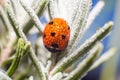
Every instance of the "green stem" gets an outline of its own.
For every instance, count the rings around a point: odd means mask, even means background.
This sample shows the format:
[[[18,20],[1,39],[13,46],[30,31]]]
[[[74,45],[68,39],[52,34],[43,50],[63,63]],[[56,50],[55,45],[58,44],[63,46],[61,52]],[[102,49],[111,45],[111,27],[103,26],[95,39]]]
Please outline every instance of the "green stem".
[[[91,67],[89,70],[90,71],[96,68],[102,64],[106,62],[117,54],[117,48],[110,48],[107,52],[103,53],[103,55],[97,60],[95,62]]]
[[[49,2],[49,0],[40,0],[39,4],[36,10],[35,11],[38,16],[39,17],[40,17],[46,8]],[[28,32],[32,27],[34,25],[31,19],[26,20],[29,22],[27,22],[22,26],[24,26],[23,31],[26,35]]]
[[[6,3],[6,8],[11,22],[14,28],[15,33],[16,31],[17,36],[23,38],[26,44],[27,42],[28,44],[28,41],[25,35],[22,30],[22,28],[21,30],[14,15],[12,12],[11,7],[9,3]],[[30,46],[29,53],[30,54],[28,54],[33,63],[35,67],[38,72],[39,76],[41,80],[46,80],[45,71],[44,73],[43,65],[37,58],[37,56],[36,56],[32,47],[33,46]]]
[[[42,31],[42,26],[41,22],[40,22],[38,17],[32,8],[28,5],[27,4],[24,0],[20,0],[20,2],[23,8],[24,8],[31,18],[33,22],[34,23],[35,23],[36,27],[39,31],[41,34],[43,30]]]
[[[94,47],[90,52],[88,56],[81,62],[80,62],[76,68],[77,69],[75,69],[70,73],[68,77],[63,80],[79,80],[79,78],[82,78],[85,74],[86,72],[87,74],[88,70],[94,62],[95,61],[97,57],[100,52],[101,48],[100,43],[97,43]]]
[[[52,76],[53,75],[58,72],[60,72],[64,70],[74,62],[81,57],[91,49],[95,44],[95,43],[105,37],[110,31],[113,25],[113,24],[114,23],[110,22],[105,25],[104,26],[104,27],[100,29],[89,39],[83,44],[78,48],[70,55],[60,62],[60,64],[54,67],[54,68],[51,72]]]
[[[21,37],[18,41],[17,49],[16,50],[15,57],[9,69],[7,70],[7,74],[10,76],[12,76],[18,67],[19,64],[26,51],[25,49],[27,49],[31,46],[29,45],[28,44],[25,48],[25,43],[23,39]]]
[[[17,76],[16,77],[14,80],[23,80],[24,77],[25,79],[26,75],[27,77],[31,69],[32,64],[31,66],[30,66],[26,69],[23,71]]]

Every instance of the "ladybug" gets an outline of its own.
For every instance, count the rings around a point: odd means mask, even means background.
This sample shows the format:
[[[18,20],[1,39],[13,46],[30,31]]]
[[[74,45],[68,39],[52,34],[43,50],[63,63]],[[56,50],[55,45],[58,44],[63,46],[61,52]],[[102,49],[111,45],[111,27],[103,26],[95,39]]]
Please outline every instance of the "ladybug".
[[[60,18],[55,18],[52,20],[48,23],[47,23],[43,32],[43,36],[42,34],[44,46],[51,52],[60,52],[66,49],[66,47],[67,47],[70,35],[70,26],[69,28],[68,24],[64,19]]]

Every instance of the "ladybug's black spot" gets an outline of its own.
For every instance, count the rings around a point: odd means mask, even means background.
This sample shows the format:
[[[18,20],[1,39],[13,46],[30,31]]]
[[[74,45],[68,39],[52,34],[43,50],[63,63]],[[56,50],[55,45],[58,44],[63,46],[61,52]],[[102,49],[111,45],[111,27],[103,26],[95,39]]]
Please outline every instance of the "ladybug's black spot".
[[[51,36],[55,36],[55,32],[51,32]]]
[[[54,24],[53,23],[53,21],[49,22],[50,25]]]
[[[68,27],[68,31],[70,29],[69,25]]]
[[[54,48],[58,48],[59,47],[58,44],[55,43],[55,44],[50,45]]]
[[[56,44],[52,44],[51,47],[49,47],[45,45],[46,48],[51,52],[60,52],[62,51],[57,48],[59,47],[58,44],[54,43]]]
[[[46,36],[46,34],[43,34],[43,38],[47,37]]]
[[[65,39],[67,37],[64,35],[62,35],[62,39]]]

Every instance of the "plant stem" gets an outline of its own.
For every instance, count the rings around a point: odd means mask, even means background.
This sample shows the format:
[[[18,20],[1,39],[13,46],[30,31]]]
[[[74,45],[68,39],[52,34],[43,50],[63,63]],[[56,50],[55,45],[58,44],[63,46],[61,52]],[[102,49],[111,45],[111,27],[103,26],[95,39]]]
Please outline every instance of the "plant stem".
[[[6,31],[9,31],[10,28],[9,28],[11,25],[8,19],[7,15],[2,7],[0,5],[0,16],[5,26]]]
[[[87,74],[88,70],[94,62],[96,59],[101,49],[99,48],[101,48],[100,43],[97,43],[94,47],[90,52],[89,54],[83,61],[78,64],[77,68],[70,73],[68,77],[63,80],[78,80],[78,79],[83,77],[85,74],[86,72]]]
[[[117,49],[116,48],[113,48],[109,49],[106,53],[102,53],[104,54],[97,60],[95,62],[91,67],[89,70],[90,71],[96,68],[101,64],[106,62],[107,61],[112,57],[115,55],[116,55],[117,51]]]
[[[28,41],[25,35],[22,30],[22,28],[21,30],[14,15],[12,12],[11,7],[9,3],[6,3],[6,8],[11,22],[13,26],[14,30],[18,37],[20,37],[24,39],[26,45],[27,42],[28,44]],[[37,56],[36,56],[32,47],[31,45],[29,51],[29,56],[33,63],[35,67],[38,72],[39,76],[41,80],[46,80],[46,78],[44,70],[42,66],[43,66],[41,62],[37,59]]]
[[[38,16],[39,17],[40,17],[46,8],[49,2],[49,0],[41,0],[37,3],[39,4],[36,10],[35,11]],[[32,27],[34,25],[31,19],[29,18],[28,18],[26,23],[24,23],[23,27],[24,25],[23,31],[26,35],[28,32]]]
[[[39,20],[39,19],[34,11],[30,6],[26,4],[24,0],[20,0],[20,2],[22,6],[30,16],[33,22],[33,24],[34,22],[36,26],[40,33],[42,33],[43,29],[42,30],[42,25]]]
[[[18,67],[19,64],[27,49],[28,50],[30,46],[31,45],[29,45],[26,46],[24,40],[23,40],[21,37],[18,41],[17,49],[16,50],[15,57],[10,67],[7,71],[7,74],[10,76],[12,76]],[[25,45],[26,47],[26,48],[25,50]]]
[[[71,34],[72,39],[71,40],[69,43],[68,48],[70,48],[69,53],[68,54],[72,52],[72,50],[73,52],[75,48],[81,38],[82,30],[83,30],[86,23],[85,23],[87,18],[90,11],[91,5],[91,0],[80,0],[80,1],[76,10],[75,11],[73,19],[72,18],[73,21],[71,25],[72,26],[71,29],[74,30],[74,34]]]
[[[0,72],[0,80],[12,80],[10,77],[1,71]]]
[[[60,72],[64,70],[74,62],[86,53],[95,45],[95,43],[105,37],[110,31],[113,25],[113,24],[114,23],[110,22],[106,24],[105,24],[103,28],[99,29],[94,35],[83,44],[78,48],[70,55],[60,62],[60,64],[55,66],[53,70],[51,71],[51,75],[53,75],[58,72]]]
[[[31,66],[33,65],[30,66],[19,74],[19,76],[18,74],[14,80],[22,80],[26,75],[27,77],[32,67]]]

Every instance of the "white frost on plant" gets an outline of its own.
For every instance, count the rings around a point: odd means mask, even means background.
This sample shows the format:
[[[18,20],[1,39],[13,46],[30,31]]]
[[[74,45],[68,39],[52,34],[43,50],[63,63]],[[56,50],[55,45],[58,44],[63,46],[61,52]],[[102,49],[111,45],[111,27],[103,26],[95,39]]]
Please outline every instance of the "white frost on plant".
[[[1,71],[0,72],[0,80],[13,80],[9,77],[7,77],[9,76]]]
[[[98,15],[101,11],[103,8],[105,4],[103,0],[102,0],[98,1],[98,2],[95,6],[91,11],[88,17],[87,21],[86,28],[90,27],[93,22]]]
[[[63,76],[64,75],[60,72],[56,73],[50,80],[61,80]]]
[[[95,35],[89,39],[81,46],[80,45],[77,49],[76,46],[77,46],[79,41],[90,26],[96,17],[104,7],[104,1],[99,1],[96,6],[95,6],[91,12],[90,11],[91,7],[91,0],[50,0],[50,2],[48,7],[48,11],[45,12],[44,15],[47,19],[48,21],[50,20],[49,17],[53,18],[57,17],[65,19],[68,23],[71,29],[71,36],[70,41],[66,50],[65,51],[66,55],[69,51],[70,55],[69,56],[65,56],[62,58],[64,58],[62,62],[62,59],[60,63],[60,60],[57,65],[53,66],[53,69],[51,69],[52,61],[48,61],[50,57],[49,54],[50,56],[50,52],[45,49],[43,44],[41,35],[38,37],[41,38],[36,41],[37,46],[39,45],[38,50],[36,50],[36,54],[37,52],[39,56],[33,55],[34,56],[36,57],[33,62],[37,64],[35,64],[40,76],[43,80],[51,79],[52,80],[60,80],[64,77],[62,76],[66,77],[64,74],[66,68],[70,66],[68,65],[74,64],[78,59],[84,55],[89,51],[90,51],[97,41],[99,41],[110,31],[113,24],[111,21],[110,24],[106,24],[105,27],[102,28],[95,33]],[[71,72],[76,73],[74,72],[78,73],[78,69],[83,70],[83,69],[84,68],[84,70],[89,70],[88,68],[92,66],[91,60],[95,58],[95,55],[91,55],[93,56],[88,58],[88,55],[84,60],[83,59],[84,63],[83,67],[82,68],[80,64],[80,68],[73,69],[73,67]],[[22,24],[23,22],[24,24],[24,19],[27,18],[26,20],[27,22],[28,17],[22,17],[25,16],[21,10],[20,11],[20,15],[16,15],[18,18],[18,22]],[[21,29],[17,31],[19,31],[23,34],[22,35],[26,40],[26,34],[25,37],[23,36],[24,34]],[[35,14],[30,18],[38,18],[37,15]],[[34,52],[31,46],[30,51],[31,49],[31,53],[35,53]],[[52,59],[56,59],[55,55],[54,57],[51,57]],[[30,13],[30,10],[26,11],[26,12]],[[32,13],[35,13],[34,9],[33,11],[32,9]],[[87,66],[87,64],[89,63],[91,65],[89,66]],[[58,53],[52,53],[52,55],[56,54]],[[43,9],[44,4],[43,2],[43,6],[41,6]],[[84,66],[84,65],[86,66],[89,67],[87,68],[85,67]],[[29,79],[33,79],[31,76]],[[26,3],[25,5],[29,4],[30,3]],[[36,21],[32,22],[35,24]],[[47,2],[48,1],[49,3],[49,0],[46,0]],[[31,7],[36,7],[37,6],[33,6]],[[37,57],[39,58],[39,60],[38,61]],[[39,22],[36,24],[40,24]],[[109,55],[105,55],[105,57],[107,56]],[[87,73],[86,71],[83,73]],[[44,0],[43,0],[40,1],[46,1]],[[23,7],[26,8],[27,6]],[[23,15],[20,17],[18,16]],[[17,21],[17,18],[16,20],[13,21]],[[30,9],[31,6],[29,6]],[[43,12],[39,13],[42,14],[42,13]],[[111,56],[107,57],[110,58],[110,57]],[[31,4],[32,5],[35,3]],[[39,21],[38,19],[36,20]],[[102,63],[105,61],[101,62]],[[43,65],[45,64],[46,66]],[[75,72],[73,71],[76,70]],[[73,74],[72,76],[74,77]],[[88,13],[90,12],[90,14]],[[101,59],[103,59],[102,57]],[[35,62],[39,62],[37,63]],[[68,72],[67,74],[69,74]],[[81,75],[83,75],[82,73]],[[29,23],[29,20],[28,21]],[[21,34],[20,35],[21,37]],[[40,69],[42,70],[39,70]]]
[[[104,62],[105,62],[109,59],[116,54],[117,50],[116,48],[112,48],[110,49],[105,53],[97,60],[95,62],[91,67],[89,70],[90,71],[94,69]]]

